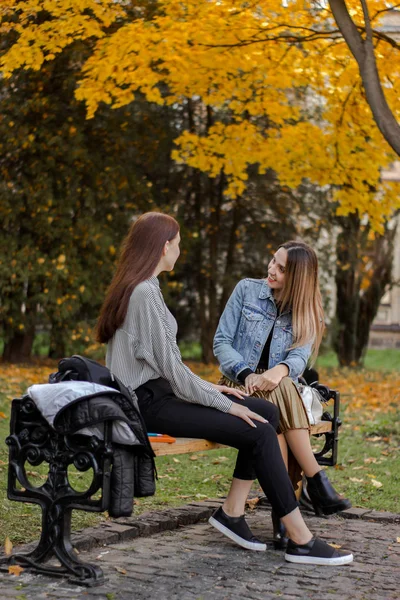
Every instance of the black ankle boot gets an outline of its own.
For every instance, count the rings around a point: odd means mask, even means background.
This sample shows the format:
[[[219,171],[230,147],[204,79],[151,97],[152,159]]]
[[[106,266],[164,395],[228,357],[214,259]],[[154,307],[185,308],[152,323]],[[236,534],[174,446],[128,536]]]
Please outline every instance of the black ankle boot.
[[[271,510],[271,515],[273,527],[273,542],[275,550],[285,550],[288,543],[288,539],[286,530],[283,524],[274,511],[275,510]]]
[[[318,515],[330,515],[347,509],[351,507],[351,502],[347,499],[337,494],[337,493],[330,482],[324,470],[322,470],[312,477],[307,477],[307,491],[315,512]]]

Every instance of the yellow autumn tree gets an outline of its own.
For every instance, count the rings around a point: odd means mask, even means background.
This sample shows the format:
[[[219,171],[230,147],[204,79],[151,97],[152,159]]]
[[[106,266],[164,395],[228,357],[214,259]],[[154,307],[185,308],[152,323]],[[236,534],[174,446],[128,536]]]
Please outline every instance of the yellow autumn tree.
[[[384,221],[400,206],[396,185],[381,183],[380,169],[393,159],[393,153],[377,128],[366,100],[357,64],[341,35],[326,3],[273,0],[247,3],[233,0],[162,0],[152,3],[118,3],[113,0],[5,0],[1,6],[1,33],[15,41],[1,57],[1,68],[5,77],[22,68],[38,69],[74,42],[84,43],[92,47],[91,55],[82,66],[82,78],[75,95],[86,103],[88,117],[92,116],[102,102],[118,107],[131,103],[139,92],[152,102],[173,104],[186,102],[188,98],[200,98],[205,107],[218,111],[206,131],[184,131],[178,139],[174,158],[215,176],[223,170],[227,183],[225,194],[231,197],[239,196],[245,188],[250,165],[257,165],[260,172],[273,168],[282,184],[296,188],[304,178],[323,186],[332,185],[332,200],[339,202],[338,214],[345,215],[355,211],[368,217],[374,230],[383,231]],[[368,5],[373,31],[376,59],[387,101],[394,115],[399,115],[399,52],[396,42],[380,32],[379,25],[388,8],[383,0],[369,0]],[[361,36],[365,30],[365,17],[360,0],[347,0],[347,8]]]
[[[355,350],[360,320],[367,332],[384,286],[390,278],[390,261],[385,260],[393,241],[380,242],[387,234],[388,220],[400,207],[399,186],[381,181],[381,169],[393,160],[396,143],[387,144],[387,119],[377,127],[377,106],[386,104],[396,127],[400,114],[399,75],[399,44],[382,28],[382,22],[389,10],[384,0],[330,0],[333,12],[325,0],[265,0],[254,2],[227,0],[160,0],[156,1],[74,0],[3,0],[0,6],[0,33],[5,41],[0,52],[0,68],[4,77],[12,79],[14,73],[22,69],[39,69],[74,45],[84,50],[76,97],[86,104],[88,119],[105,103],[115,108],[129,105],[138,97],[160,105],[169,105],[188,114],[187,129],[180,128],[172,158],[214,178],[228,200],[239,199],[249,185],[249,174],[274,172],[283,188],[297,188],[301,182],[311,182],[329,192],[343,236],[339,270],[345,279],[359,281],[352,288],[352,298],[340,299],[340,305],[353,322],[342,322],[343,338],[340,345],[349,349],[346,364],[357,362],[365,345],[365,335],[359,349]],[[372,271],[371,280],[381,288],[377,291],[371,287],[374,303],[360,309],[361,273],[364,253],[374,254],[362,241],[378,239],[376,256],[383,257],[386,266]],[[376,75],[375,62],[379,76],[378,95],[369,85],[370,70]],[[211,205],[208,232],[218,236]],[[212,333],[215,321],[200,326]],[[351,243],[351,252],[345,249]]]

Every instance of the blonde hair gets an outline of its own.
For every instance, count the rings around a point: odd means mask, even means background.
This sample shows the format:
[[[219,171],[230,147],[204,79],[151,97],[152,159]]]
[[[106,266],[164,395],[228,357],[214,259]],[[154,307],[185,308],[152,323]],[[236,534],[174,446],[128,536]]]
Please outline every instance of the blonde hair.
[[[287,251],[287,260],[285,268],[285,283],[279,298],[282,311],[290,308],[292,312],[294,343],[291,348],[303,346],[312,342],[312,361],[316,360],[324,329],[324,315],[318,277],[318,261],[315,251],[309,246],[303,242],[297,241],[289,241],[279,246]]]

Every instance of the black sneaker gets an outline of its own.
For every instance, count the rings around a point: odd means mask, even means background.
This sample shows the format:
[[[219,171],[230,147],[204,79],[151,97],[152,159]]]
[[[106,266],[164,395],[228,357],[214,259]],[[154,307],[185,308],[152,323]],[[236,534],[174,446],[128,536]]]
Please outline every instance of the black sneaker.
[[[338,550],[318,538],[312,538],[307,544],[301,545],[296,544],[291,540],[288,541],[285,557],[286,561],[295,563],[334,566],[338,566],[347,564],[353,562],[353,554],[347,551]]]
[[[256,551],[266,551],[266,544],[257,539],[252,533],[243,515],[239,517],[231,517],[226,514],[221,507],[209,518],[209,523],[226,536],[244,548]]]

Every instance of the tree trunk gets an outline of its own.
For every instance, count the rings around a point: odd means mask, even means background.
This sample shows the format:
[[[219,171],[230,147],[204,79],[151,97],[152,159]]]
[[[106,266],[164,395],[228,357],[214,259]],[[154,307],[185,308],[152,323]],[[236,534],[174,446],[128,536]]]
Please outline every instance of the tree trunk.
[[[369,286],[360,297],[360,307],[358,319],[358,330],[357,342],[355,350],[355,360],[359,363],[363,362],[364,357],[368,344],[371,325],[377,314],[382,297],[387,287],[391,284],[394,253],[394,246],[397,228],[397,223],[396,226],[389,230],[386,226],[385,234],[376,238],[374,245],[373,261],[374,267]]]
[[[219,312],[221,315],[232,292],[232,272],[235,259],[235,255],[237,240],[237,235],[236,233],[240,223],[241,213],[239,201],[235,200],[233,208],[232,224],[230,229],[227,253],[226,257],[223,281],[222,280],[223,288],[220,301]]]
[[[400,127],[386,100],[380,80],[375,58],[371,25],[366,0],[361,0],[364,15],[366,38],[362,38],[347,9],[345,0],[329,0],[330,7],[338,27],[342,34],[344,39],[357,62],[365,91],[367,101],[370,107],[377,126],[388,143],[400,157]]]
[[[57,328],[53,325],[51,330],[50,339],[50,345],[49,350],[48,357],[54,359],[60,359],[65,357],[66,355],[65,330]]]
[[[31,326],[30,328],[21,332],[13,332],[9,340],[5,342],[2,359],[7,362],[14,363],[28,362],[31,359],[32,349],[35,333],[35,327]]]
[[[376,236],[374,240],[368,240],[369,228],[362,225],[357,215],[338,219],[343,229],[337,239],[337,270],[336,275],[337,301],[336,316],[338,327],[334,347],[341,366],[361,366],[368,345],[370,328],[379,308],[381,300],[391,280],[396,227],[389,228],[386,223],[385,232],[382,236]],[[368,256],[371,267],[367,269],[361,258]]]
[[[337,336],[334,345],[340,365],[353,365],[355,361],[355,350],[357,338],[357,330],[359,307],[359,293],[358,254],[357,250],[360,221],[356,215],[352,215],[341,220],[342,230],[337,239],[336,253],[337,257],[337,267],[335,280],[337,300],[336,305],[336,316],[338,324]]]

